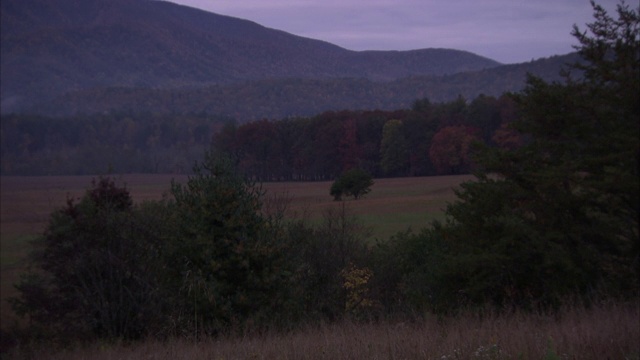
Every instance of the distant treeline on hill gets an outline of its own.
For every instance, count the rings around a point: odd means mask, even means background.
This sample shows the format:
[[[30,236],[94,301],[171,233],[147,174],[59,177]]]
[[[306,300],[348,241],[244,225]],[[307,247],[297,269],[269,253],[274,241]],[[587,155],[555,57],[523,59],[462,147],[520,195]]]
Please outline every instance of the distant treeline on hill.
[[[345,170],[356,167],[364,169],[377,177],[392,176],[420,176],[442,174],[455,174],[468,172],[472,163],[469,155],[472,143],[477,141],[489,144],[505,145],[507,131],[502,126],[515,118],[515,104],[507,95],[500,98],[481,96],[468,103],[462,98],[447,103],[433,104],[426,99],[415,102],[411,109],[394,111],[353,111],[327,112],[310,118],[288,119],[277,121],[261,120],[237,126],[229,124],[214,136],[213,146],[215,150],[228,154],[238,161],[238,167],[244,173],[260,181],[283,180],[332,180]]]
[[[209,148],[213,134],[221,129],[224,122],[233,120],[226,118],[201,115],[138,115],[110,114],[59,118],[31,115],[11,115],[3,116],[1,122],[1,175],[77,175],[115,173],[182,173],[189,172],[196,161],[201,159],[205,150]]]
[[[419,176],[468,172],[472,163],[468,152],[475,141],[506,147],[514,141],[505,125],[516,117],[515,103],[508,95],[498,97],[480,96],[471,101],[461,98],[445,103],[431,103],[428,99],[416,100],[410,109],[391,111],[353,111],[327,112],[311,117],[290,118],[278,120],[261,120],[238,125],[231,118],[201,114],[181,115],[129,115],[125,114],[91,115],[61,118],[27,115],[4,115],[1,124],[1,174],[6,175],[59,175],[102,174],[109,171],[120,173],[188,173],[207,147],[228,154],[237,161],[239,169],[246,175],[260,181],[295,180],[331,180],[348,168],[359,167],[376,176]]]

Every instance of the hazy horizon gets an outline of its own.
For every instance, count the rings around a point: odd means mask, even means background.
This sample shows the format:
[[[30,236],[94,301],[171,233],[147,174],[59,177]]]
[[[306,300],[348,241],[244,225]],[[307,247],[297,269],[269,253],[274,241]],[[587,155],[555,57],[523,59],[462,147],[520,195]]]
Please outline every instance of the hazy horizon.
[[[501,0],[476,1],[470,0],[453,1],[435,0],[328,0],[320,2],[309,0],[279,0],[275,1],[247,0],[240,2],[233,0],[171,0],[169,1],[216,13],[254,21],[264,26],[281,30],[297,35],[326,41],[351,50],[407,50],[429,48],[447,48],[469,51],[506,64],[526,62],[535,59],[572,52],[576,41],[570,34],[575,23],[582,31],[593,19],[593,10],[588,0],[547,0],[532,2]],[[598,2],[614,16],[618,1],[607,0]]]

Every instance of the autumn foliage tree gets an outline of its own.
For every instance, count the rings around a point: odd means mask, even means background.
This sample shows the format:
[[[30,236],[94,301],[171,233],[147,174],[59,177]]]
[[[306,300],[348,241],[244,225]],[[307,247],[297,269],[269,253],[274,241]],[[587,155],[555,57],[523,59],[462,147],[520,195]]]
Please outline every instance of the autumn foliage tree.
[[[471,145],[480,139],[475,135],[474,129],[464,126],[449,126],[443,128],[434,135],[429,152],[429,156],[436,169],[439,174],[458,174],[469,170],[471,163]]]

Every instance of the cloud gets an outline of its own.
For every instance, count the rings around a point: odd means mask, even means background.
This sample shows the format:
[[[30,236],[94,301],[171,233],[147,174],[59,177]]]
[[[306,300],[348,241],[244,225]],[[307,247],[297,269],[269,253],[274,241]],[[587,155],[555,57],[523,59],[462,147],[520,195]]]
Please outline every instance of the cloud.
[[[575,41],[570,34],[573,23],[583,27],[585,23],[591,21],[592,10],[588,0],[538,0],[534,1],[512,0],[328,0],[321,1],[313,0],[219,0],[215,1],[193,0],[174,0],[176,2],[218,13],[248,19],[268,27],[286,31],[298,35],[327,41],[352,50],[403,50],[433,47],[453,48],[470,51],[507,63],[526,61],[531,59],[570,52]],[[613,10],[617,0],[599,1],[608,9]]]

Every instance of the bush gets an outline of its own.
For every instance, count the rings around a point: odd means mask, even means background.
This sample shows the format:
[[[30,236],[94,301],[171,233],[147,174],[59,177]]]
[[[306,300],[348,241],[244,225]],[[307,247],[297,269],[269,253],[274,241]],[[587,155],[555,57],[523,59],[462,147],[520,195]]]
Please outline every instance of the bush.
[[[36,242],[37,250],[31,255],[32,271],[24,276],[16,286],[21,296],[11,300],[15,311],[21,315],[27,315],[32,322],[49,330],[54,334],[64,337],[84,337],[90,334],[98,337],[131,339],[144,336],[156,324],[162,322],[160,309],[162,297],[157,295],[158,287],[157,269],[162,267],[159,251],[162,247],[160,234],[157,227],[143,220],[145,212],[133,206],[128,190],[124,187],[118,187],[111,178],[99,178],[77,204],[69,198],[66,205],[52,214],[45,234]]]
[[[290,263],[295,265],[294,282],[296,308],[301,314],[301,320],[305,321],[330,320],[336,320],[342,318],[347,310],[348,292],[344,286],[345,282],[344,274],[354,266],[361,268],[365,266],[369,254],[365,241],[369,233],[348,210],[343,204],[338,208],[331,208],[324,212],[320,223],[316,226],[312,226],[302,221],[297,221],[288,225],[289,235],[288,240],[290,244],[288,258]]]

